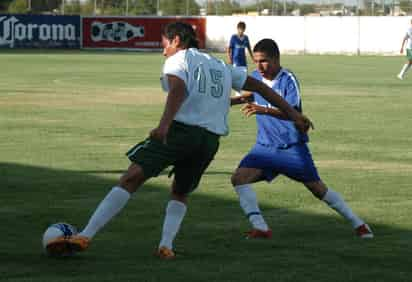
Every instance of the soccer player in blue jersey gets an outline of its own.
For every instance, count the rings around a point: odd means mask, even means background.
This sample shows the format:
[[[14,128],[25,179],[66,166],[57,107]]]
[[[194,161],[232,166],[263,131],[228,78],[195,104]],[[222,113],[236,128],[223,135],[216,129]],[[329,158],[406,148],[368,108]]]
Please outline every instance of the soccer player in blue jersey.
[[[239,97],[231,97],[232,105],[248,103],[241,109],[246,116],[256,115],[258,131],[256,143],[250,151],[243,159],[232,176],[232,183],[239,198],[241,207],[247,216],[254,229],[248,232],[249,238],[268,238],[272,237],[272,232],[265,221],[258,206],[256,195],[251,184],[257,182],[265,180],[269,182],[281,174],[301,183],[317,198],[323,201],[350,222],[357,235],[362,238],[372,238],[373,234],[369,226],[351,210],[339,193],[326,186],[319,176],[307,144],[308,138],[307,133],[300,133],[282,112],[257,93],[246,93]],[[270,39],[263,39],[256,44],[253,51],[256,69],[251,76],[272,88],[292,106],[302,113],[302,105],[298,80],[294,74],[280,65],[280,54],[276,42]]]
[[[232,34],[227,52],[229,63],[236,67],[241,67],[247,69],[247,62],[245,49],[247,49],[251,57],[253,58],[253,56],[248,36],[244,33],[247,25],[243,22],[239,22],[237,26],[237,34]]]
[[[243,69],[245,71],[247,71],[247,62],[245,49],[247,49],[249,53],[251,58],[253,58],[253,56],[248,36],[244,33],[247,25],[243,22],[239,22],[237,25],[237,34],[232,34],[230,41],[228,49],[227,47],[227,52],[229,63],[235,67]],[[242,92],[235,91],[236,96],[240,96]]]

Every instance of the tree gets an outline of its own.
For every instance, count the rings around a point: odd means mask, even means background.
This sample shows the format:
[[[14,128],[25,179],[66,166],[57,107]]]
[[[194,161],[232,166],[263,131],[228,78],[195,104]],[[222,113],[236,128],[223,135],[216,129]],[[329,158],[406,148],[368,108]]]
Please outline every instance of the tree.
[[[82,10],[82,6],[80,2],[80,0],[72,0],[70,1],[65,1],[65,8],[64,13],[67,14],[76,15],[81,14]]]
[[[304,4],[299,6],[300,12],[301,15],[305,15],[309,14],[317,12],[316,11],[316,6],[313,4]]]
[[[211,1],[209,0],[207,4],[207,14],[214,15],[212,14],[219,15],[230,15],[234,13],[239,13],[243,10],[242,9],[237,1],[225,0],[215,1]]]
[[[52,12],[59,9],[62,2],[62,0],[34,0],[36,1],[31,1],[31,10],[34,12]]]
[[[15,0],[9,4],[8,8],[8,12],[11,13],[27,13],[28,9],[27,2],[26,0]]]
[[[160,10],[162,11],[163,15],[186,15],[188,11],[189,16],[190,15],[199,15],[200,9],[200,7],[195,0],[162,0],[164,1],[160,1]]]
[[[113,15],[126,15],[126,0],[97,0],[96,14]],[[157,9],[156,5],[158,0],[128,0],[128,15],[152,15],[156,14]],[[81,14],[94,14],[94,0],[88,0],[82,5]]]
[[[400,9],[405,12],[409,14],[412,10],[412,4],[411,0],[401,0],[399,3]]]
[[[0,1],[0,12],[4,12],[8,11],[9,5],[12,1],[13,0],[2,0],[4,1]]]
[[[130,1],[129,5],[131,8],[129,12],[129,14],[140,15],[155,15],[157,12],[157,1],[155,0],[132,0],[128,0]]]

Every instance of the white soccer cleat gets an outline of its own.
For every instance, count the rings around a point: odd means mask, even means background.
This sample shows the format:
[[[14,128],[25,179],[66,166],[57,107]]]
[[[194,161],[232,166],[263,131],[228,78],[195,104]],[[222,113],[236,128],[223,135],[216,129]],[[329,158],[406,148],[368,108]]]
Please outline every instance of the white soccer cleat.
[[[400,74],[398,74],[397,77],[398,79],[403,80],[403,76]]]

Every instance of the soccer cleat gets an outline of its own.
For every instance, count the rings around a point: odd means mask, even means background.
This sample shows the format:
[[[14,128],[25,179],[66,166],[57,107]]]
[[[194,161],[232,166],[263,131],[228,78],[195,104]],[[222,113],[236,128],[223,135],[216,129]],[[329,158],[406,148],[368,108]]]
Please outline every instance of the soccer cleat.
[[[403,80],[403,76],[400,74],[398,74],[397,77],[398,79]]]
[[[266,230],[268,231],[264,231],[257,229],[253,229],[249,231],[248,230],[246,239],[259,238],[263,238],[268,239],[272,237],[272,230],[270,229]]]
[[[361,225],[354,229],[356,230],[355,231],[357,236],[363,239],[367,239],[375,237],[372,231],[368,225],[367,224],[363,224]]]
[[[88,237],[79,235],[73,235],[68,238],[68,243],[71,248],[75,251],[78,252],[85,251],[89,246],[91,241]]]
[[[69,237],[63,236],[59,237],[52,241],[48,243],[46,247],[49,254],[56,256],[64,256],[71,255],[77,252],[83,251],[87,249],[90,243],[90,239],[84,236],[74,235]]]
[[[156,255],[157,256],[162,259],[168,260],[173,259],[176,257],[175,253],[170,249],[166,247],[162,246],[157,250]]]
[[[49,242],[46,246],[46,250],[48,255],[57,257],[61,257],[70,256],[74,254],[74,252],[69,246],[66,242],[66,237],[62,236],[61,236]]]

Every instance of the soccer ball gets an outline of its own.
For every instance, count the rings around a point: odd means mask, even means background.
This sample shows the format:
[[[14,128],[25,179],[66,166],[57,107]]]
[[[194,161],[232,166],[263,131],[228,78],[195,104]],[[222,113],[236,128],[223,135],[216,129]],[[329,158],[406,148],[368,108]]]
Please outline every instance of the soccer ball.
[[[72,255],[73,253],[72,251],[68,250],[61,250],[58,252],[50,250],[47,247],[50,242],[59,237],[66,237],[70,236],[75,235],[78,233],[76,227],[70,224],[66,223],[57,223],[50,225],[43,234],[42,243],[43,248],[47,254],[55,256],[57,255],[64,256]]]

